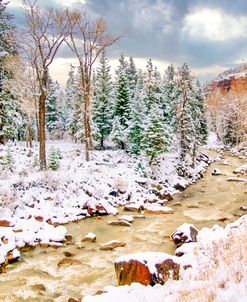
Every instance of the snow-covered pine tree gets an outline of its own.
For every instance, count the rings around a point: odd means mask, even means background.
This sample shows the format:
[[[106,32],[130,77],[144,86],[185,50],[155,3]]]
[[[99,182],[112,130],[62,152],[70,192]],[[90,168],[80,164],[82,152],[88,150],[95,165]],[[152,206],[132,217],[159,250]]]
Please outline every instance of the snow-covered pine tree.
[[[161,77],[157,69],[153,67],[151,59],[149,59],[147,65],[147,70],[145,75],[144,84],[143,95],[144,111],[145,119],[143,119],[142,126],[144,130],[142,134],[141,145],[142,150],[146,153],[147,156],[150,156],[150,164],[152,164],[153,160],[159,155],[168,151],[169,147],[171,143],[170,138],[170,126],[165,121],[162,109],[162,105],[163,101]]]
[[[65,101],[64,116],[66,127],[66,129],[75,141],[80,140],[78,141],[82,141],[83,137],[83,120],[81,106],[82,106],[81,102],[82,100],[80,91],[78,74],[75,73],[75,69],[72,65],[71,67],[66,85],[65,94]]]
[[[202,87],[199,81],[200,80],[195,80],[194,86],[193,88],[196,100],[196,105],[198,109],[197,112],[198,116],[197,117],[199,125],[198,130],[197,128],[198,138],[201,145],[202,145],[206,144],[208,135],[208,130],[206,114],[205,102],[205,98],[204,96]]]
[[[122,55],[121,55],[120,61],[120,65],[117,72],[118,76],[116,81],[115,94],[115,101],[113,111],[113,126],[111,134],[112,139],[124,150],[126,148],[127,136],[127,131],[130,112],[130,100],[128,82],[126,74],[126,70]]]
[[[106,137],[111,133],[112,127],[112,85],[110,71],[110,67],[104,51],[103,51],[100,58],[100,66],[97,70],[94,81],[94,88],[93,107],[93,111],[92,118],[94,123],[95,133],[95,137],[100,143],[101,150],[105,148],[104,143]]]
[[[137,71],[134,61],[132,57],[129,58],[129,63],[126,68],[126,72],[127,78],[128,79],[129,89],[130,99],[134,99],[135,98],[136,88],[138,78]]]
[[[57,81],[53,81],[51,78],[49,81],[49,92],[46,99],[46,128],[52,137],[55,131],[58,130],[60,118],[58,109],[59,103],[59,99],[60,87]]]
[[[165,121],[170,125],[173,132],[175,131],[177,127],[176,108],[178,95],[178,91],[176,83],[175,75],[175,71],[173,65],[169,65],[171,66],[168,66],[165,72],[163,82],[163,97],[162,108]]]
[[[142,141],[144,129],[144,125],[146,118],[146,112],[145,103],[143,97],[144,78],[143,77],[142,71],[139,71],[137,77],[137,83],[135,88],[136,90],[134,94],[134,98],[131,99],[131,108],[130,119],[128,129],[128,149],[131,153],[136,154],[140,154],[142,146]]]
[[[158,104],[154,104],[150,110],[148,115],[145,121],[145,126],[142,139],[142,147],[146,155],[150,157],[149,164],[152,165],[154,159],[158,156],[168,151],[171,143],[170,141],[170,137],[168,129],[164,123],[163,115],[162,114],[162,110]]]
[[[18,114],[15,114],[15,110],[16,104],[15,100],[11,97],[10,92],[3,88],[4,82],[10,75],[6,69],[4,65],[6,59],[10,55],[16,53],[14,35],[13,36],[14,29],[13,20],[13,16],[6,11],[7,6],[8,2],[4,2],[3,0],[0,0],[0,144],[4,144],[4,139],[7,138],[15,136],[17,129],[13,129],[17,124],[11,121],[12,116],[16,122],[16,120]],[[7,108],[11,108],[12,114],[8,114]],[[15,133],[14,135],[13,130]]]
[[[177,166],[179,175],[187,177],[190,175],[189,171],[190,167],[193,167],[197,150],[200,144],[200,137],[199,133],[200,125],[199,121],[200,117],[200,111],[197,104],[197,99],[195,96],[193,89],[193,79],[190,72],[189,68],[187,64],[183,64],[181,68],[179,68],[177,76],[177,83],[179,91],[178,103],[177,110],[177,115],[178,123],[177,132],[179,139],[179,147],[180,151],[178,168]]]

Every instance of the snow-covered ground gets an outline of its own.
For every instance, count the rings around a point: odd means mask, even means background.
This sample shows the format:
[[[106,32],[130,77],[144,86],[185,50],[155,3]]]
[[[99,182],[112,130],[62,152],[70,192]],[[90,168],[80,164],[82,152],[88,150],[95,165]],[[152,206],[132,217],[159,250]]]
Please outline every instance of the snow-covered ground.
[[[51,148],[59,149],[61,155],[58,171],[50,171],[40,172],[37,163],[37,148],[31,149],[26,148],[24,143],[8,144],[0,148],[0,233],[1,237],[0,246],[0,263],[4,263],[9,252],[26,245],[34,246],[40,244],[61,245],[65,238],[66,228],[58,225],[96,215],[118,213],[117,207],[122,205],[131,204],[144,209],[154,203],[165,204],[167,200],[159,198],[167,193],[172,194],[177,193],[175,186],[185,187],[200,177],[207,167],[206,158],[202,154],[202,159],[192,172],[193,176],[190,180],[183,179],[177,175],[175,167],[177,163],[177,154],[171,153],[159,159],[159,163],[150,169],[145,158],[131,156],[122,151],[97,151],[91,152],[91,159],[89,163],[85,162],[83,149],[82,145],[64,141],[59,142],[48,142],[48,155]],[[12,160],[6,160],[7,153],[11,155]]]
[[[230,302],[234,301],[239,302],[247,301],[247,253],[246,255],[247,243],[246,237],[247,229],[247,215],[245,215],[233,223],[229,224],[224,228],[216,225],[212,228],[203,228],[199,233],[197,237],[197,243],[186,243],[178,249],[185,254],[181,257],[177,258],[177,263],[184,264],[190,263],[191,267],[184,269],[180,265],[180,273],[179,280],[169,280],[163,285],[155,285],[154,287],[133,283],[129,286],[111,287],[106,287],[103,291],[106,293],[96,296],[88,296],[84,297],[83,302],[111,302],[120,301],[143,302],[147,301],[158,302],[183,302],[205,302]],[[137,255],[141,263],[147,255],[141,254]],[[132,255],[124,257],[129,261]],[[151,269],[152,271],[155,267],[151,261]]]

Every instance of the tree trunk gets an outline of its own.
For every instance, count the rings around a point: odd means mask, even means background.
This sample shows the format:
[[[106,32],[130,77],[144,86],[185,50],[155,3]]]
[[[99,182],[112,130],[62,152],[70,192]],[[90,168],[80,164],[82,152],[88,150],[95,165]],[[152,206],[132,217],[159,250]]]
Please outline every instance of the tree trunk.
[[[100,145],[102,150],[104,150],[105,149],[104,144],[104,136],[102,135],[100,139]]]
[[[26,146],[32,148],[32,136],[31,125],[28,121],[26,128]]]
[[[44,91],[42,91],[42,92],[39,99],[39,132],[38,130],[39,138],[39,154],[40,168],[41,170],[45,170],[46,168],[46,146],[45,127],[45,112],[46,108],[45,107],[46,95]]]

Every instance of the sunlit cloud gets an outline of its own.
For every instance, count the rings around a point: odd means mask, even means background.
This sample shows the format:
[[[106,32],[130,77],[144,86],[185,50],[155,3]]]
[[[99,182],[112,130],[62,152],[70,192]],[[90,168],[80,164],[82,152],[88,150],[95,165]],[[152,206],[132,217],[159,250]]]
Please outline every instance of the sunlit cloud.
[[[247,17],[235,17],[231,15],[227,14],[223,11],[219,9],[212,9],[208,8],[200,9],[198,8],[185,16],[184,21],[184,25],[182,30],[183,34],[187,35],[191,38],[200,40],[205,39],[218,42],[225,41],[233,39],[242,38],[247,36],[246,26],[247,26]]]

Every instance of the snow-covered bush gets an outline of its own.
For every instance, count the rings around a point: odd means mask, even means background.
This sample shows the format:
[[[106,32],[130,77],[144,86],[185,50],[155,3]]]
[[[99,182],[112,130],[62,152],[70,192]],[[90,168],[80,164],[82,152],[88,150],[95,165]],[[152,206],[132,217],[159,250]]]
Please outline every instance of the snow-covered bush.
[[[49,152],[48,159],[48,163],[49,169],[53,170],[51,171],[56,171],[58,169],[59,165],[59,160],[61,156],[60,151],[57,149],[51,148]]]

